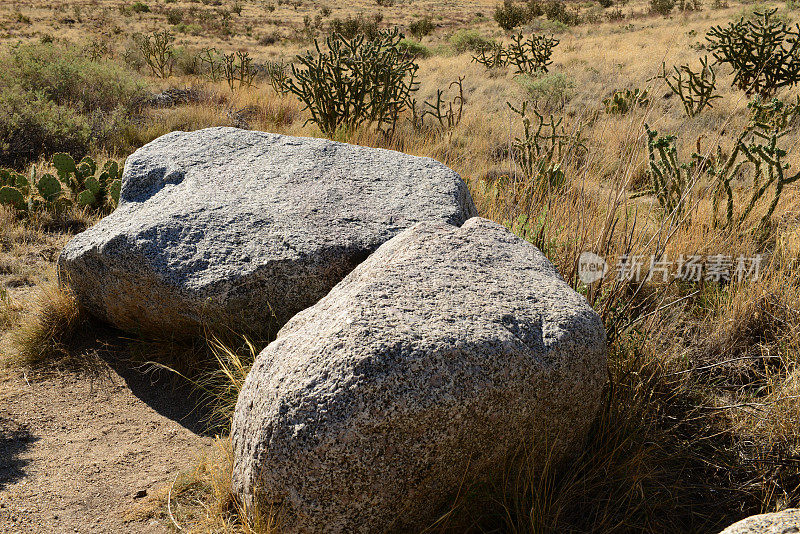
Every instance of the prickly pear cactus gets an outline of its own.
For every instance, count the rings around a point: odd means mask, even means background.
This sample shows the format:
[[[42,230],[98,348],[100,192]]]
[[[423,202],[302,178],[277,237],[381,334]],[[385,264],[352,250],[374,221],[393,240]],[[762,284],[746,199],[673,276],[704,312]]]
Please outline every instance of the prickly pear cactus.
[[[42,198],[47,202],[54,202],[59,196],[61,192],[61,185],[57,178],[56,178],[51,174],[44,174],[38,181],[36,185],[38,191]]]
[[[27,204],[25,199],[19,189],[9,185],[0,186],[0,204],[9,205],[20,211],[27,211]]]
[[[38,178],[34,169],[30,180],[23,175],[10,170],[0,169],[0,203],[12,206],[20,212],[30,212],[42,209],[52,212],[60,212],[72,205],[107,211],[113,210],[118,203],[121,186],[121,170],[116,161],[106,161],[98,175],[98,165],[91,157],[86,156],[77,163],[69,154],[59,153],[53,156],[52,163],[57,175],[47,173]]]

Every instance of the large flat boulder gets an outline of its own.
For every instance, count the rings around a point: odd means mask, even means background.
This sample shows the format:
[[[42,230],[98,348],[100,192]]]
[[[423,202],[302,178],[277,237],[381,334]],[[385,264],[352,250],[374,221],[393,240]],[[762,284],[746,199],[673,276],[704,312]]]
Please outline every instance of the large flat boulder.
[[[417,221],[440,221],[459,226],[476,211],[465,184],[455,172],[435,160],[319,139],[293,137],[229,128],[211,128],[189,133],[173,132],[157,139],[136,151],[126,162],[118,210],[69,242],[58,259],[59,273],[90,312],[123,329],[173,335],[194,334],[202,323],[226,323],[246,332],[262,334],[317,301],[377,247]]]
[[[730,526],[719,534],[800,534],[800,509],[789,509],[784,511],[772,513],[757,515],[746,518]]]
[[[506,463],[523,445],[530,448],[535,468],[548,456],[555,463],[581,448],[597,413],[606,376],[605,334],[602,322],[582,296],[572,290],[537,248],[489,220],[472,218],[459,228],[442,223],[419,223],[383,245],[314,306],[294,316],[256,359],[239,396],[232,427],[234,454],[233,489],[247,502],[270,502],[287,515],[285,525],[289,533],[420,531],[446,510],[459,486],[502,477]]]

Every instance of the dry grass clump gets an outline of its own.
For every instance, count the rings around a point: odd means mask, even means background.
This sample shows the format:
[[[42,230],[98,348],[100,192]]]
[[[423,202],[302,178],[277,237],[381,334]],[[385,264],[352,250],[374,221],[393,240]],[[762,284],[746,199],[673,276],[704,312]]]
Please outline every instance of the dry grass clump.
[[[34,367],[44,363],[51,364],[64,363],[72,357],[71,347],[77,344],[84,343],[86,335],[90,333],[87,317],[77,302],[74,295],[67,289],[57,284],[50,284],[40,287],[22,323],[12,334],[11,341],[14,352],[7,358],[7,363]]]
[[[281,532],[282,518],[279,510],[257,504],[246,506],[238,500],[231,490],[231,475],[233,464],[233,453],[229,437],[216,437],[212,451],[201,458],[194,469],[178,475],[171,487],[163,489],[158,495],[157,502],[161,505],[159,510],[151,510],[151,514],[156,515],[166,523],[170,523],[184,532],[193,533],[208,533],[277,534]]]

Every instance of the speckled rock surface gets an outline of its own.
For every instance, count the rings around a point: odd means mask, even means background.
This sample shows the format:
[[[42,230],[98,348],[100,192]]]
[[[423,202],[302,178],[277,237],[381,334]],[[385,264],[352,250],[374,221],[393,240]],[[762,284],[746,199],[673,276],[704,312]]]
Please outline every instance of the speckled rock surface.
[[[749,517],[732,525],[721,532],[720,534],[800,534],[800,509],[791,509],[780,512],[757,515]]]
[[[122,328],[167,334],[194,333],[200,322],[230,321],[249,332],[265,328],[271,311],[278,325],[317,301],[379,245],[418,221],[434,220],[460,225],[476,211],[465,184],[455,172],[432,159],[310,138],[300,138],[229,128],[211,128],[189,133],[172,132],[140,148],[126,161],[119,209],[69,242],[58,260],[59,275],[69,283],[88,311]]]
[[[571,289],[539,250],[493,222],[474,217],[459,228],[440,223],[419,223],[383,245],[314,306],[298,314],[281,329],[276,340],[258,356],[239,397],[233,421],[234,490],[248,500],[256,493],[270,503],[283,503],[289,533],[418,531],[436,518],[461,484],[501,475],[505,460],[524,438],[535,440],[539,449],[551,447],[554,462],[581,446],[598,408],[606,375],[605,334],[601,320],[582,297]]]

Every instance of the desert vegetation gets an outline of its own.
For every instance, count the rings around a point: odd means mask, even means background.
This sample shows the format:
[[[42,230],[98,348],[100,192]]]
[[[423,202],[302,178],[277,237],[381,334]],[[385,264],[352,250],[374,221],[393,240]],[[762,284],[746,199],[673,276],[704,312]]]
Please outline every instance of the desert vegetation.
[[[69,237],[95,223],[117,206],[124,159],[143,144],[172,131],[225,126],[331,139],[436,158],[462,175],[482,216],[498,222],[538,247],[601,316],[607,332],[609,369],[602,410],[581,457],[570,464],[532,472],[524,461],[509,462],[508,477],[480,487],[455,488],[452,509],[429,531],[524,532],[716,532],[747,515],[800,506],[800,275],[796,269],[800,254],[800,11],[796,2],[732,3],[723,0],[471,1],[454,4],[415,0],[356,0],[346,5],[306,0],[185,0],[36,2],[20,0],[0,5],[0,282],[0,325],[4,366],[33,380],[51,371],[84,373],[78,362],[103,347],[190,385],[217,435],[214,451],[192,470],[183,473],[146,514],[180,530],[203,532],[280,532],[281,510],[248,510],[231,494],[230,420],[236,396],[255,356],[270,340],[208,330],[189,342],[121,334],[89,318],[57,281],[53,261]],[[607,264],[606,276],[590,281],[584,277],[583,252],[598,254]]]

